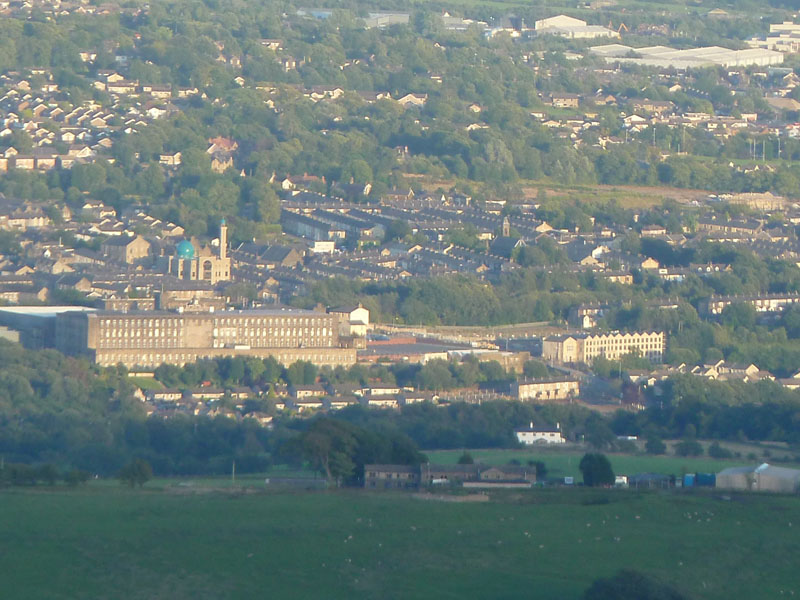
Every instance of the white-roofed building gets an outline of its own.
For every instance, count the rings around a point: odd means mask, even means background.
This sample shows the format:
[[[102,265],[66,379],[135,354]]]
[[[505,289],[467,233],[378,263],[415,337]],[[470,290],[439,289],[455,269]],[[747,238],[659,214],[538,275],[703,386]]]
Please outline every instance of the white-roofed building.
[[[796,493],[800,487],[800,470],[774,466],[764,463],[758,466],[735,467],[726,469],[716,475],[716,487],[727,489],[749,491],[764,491],[782,493]]]
[[[560,15],[535,21],[535,30],[538,35],[556,35],[562,37],[573,39],[590,39],[606,37],[611,37],[620,38],[619,33],[605,27],[593,25],[588,25],[586,21],[563,15]]]
[[[590,52],[603,58],[608,62],[621,62],[661,68],[685,69],[718,65],[726,67],[734,67],[754,65],[765,66],[781,64],[784,59],[783,53],[759,48],[751,48],[740,50],[734,50],[718,46],[713,46],[680,50],[664,46],[655,46],[635,48],[618,44],[590,47]]]
[[[747,41],[748,45],[753,48],[758,48],[772,50],[787,53],[795,53],[800,51],[800,25],[789,21],[777,24],[771,24],[769,34],[765,36],[756,36]]]
[[[566,27],[585,26],[588,22],[562,14],[555,16],[535,21],[535,29],[537,31],[553,27]]]

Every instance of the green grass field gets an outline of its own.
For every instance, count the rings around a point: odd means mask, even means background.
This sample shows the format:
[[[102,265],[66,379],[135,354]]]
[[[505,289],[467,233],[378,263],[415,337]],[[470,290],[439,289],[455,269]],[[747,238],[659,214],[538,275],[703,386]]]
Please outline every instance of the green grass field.
[[[141,377],[129,377],[129,381],[134,385],[145,391],[154,390],[159,390],[164,389],[164,385],[157,380],[153,378]]]
[[[657,456],[625,454],[607,454],[615,474],[630,475],[646,472],[680,475],[685,473],[708,472],[718,472],[728,467],[755,464],[766,459],[749,460],[745,458],[725,460],[702,457]],[[541,449],[502,450],[491,449],[487,450],[468,450],[475,461],[493,465],[504,465],[515,459],[525,466],[529,460],[544,461],[548,471],[548,478],[558,478],[566,476],[575,476],[577,481],[581,481],[578,466],[585,451],[581,450]],[[464,450],[442,450],[440,451],[427,451],[426,455],[431,463],[456,464]]]
[[[322,476],[309,468],[303,469],[293,469],[283,466],[276,466],[267,472],[255,473],[236,474],[234,479],[229,475],[213,475],[162,477],[155,477],[148,483],[148,488],[157,488],[168,492],[187,493],[212,490],[223,491],[229,489],[255,488],[262,491],[265,487],[265,480],[269,479],[272,485],[280,487],[283,480],[309,480],[311,488]],[[104,487],[117,489],[120,484],[118,479],[93,479],[92,484],[94,488]]]
[[[731,498],[673,493],[639,493],[627,490],[543,489],[497,495],[485,503],[455,503],[417,500],[406,494],[352,491],[234,495],[229,493],[183,494],[92,485],[76,491],[10,490],[1,491],[0,532],[5,598],[112,599],[364,598],[405,599],[525,598],[577,600],[592,580],[627,566],[669,581],[697,599],[772,598],[800,592],[795,563],[800,541],[792,528],[800,526],[800,498],[745,495]]]

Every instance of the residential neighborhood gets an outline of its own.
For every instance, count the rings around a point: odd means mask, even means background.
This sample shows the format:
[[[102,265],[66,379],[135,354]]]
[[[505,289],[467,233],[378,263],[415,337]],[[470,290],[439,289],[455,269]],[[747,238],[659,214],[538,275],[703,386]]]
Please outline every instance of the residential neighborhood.
[[[7,597],[14,598],[539,598],[601,600],[789,598],[800,593],[794,560],[800,511],[800,15],[791,1],[600,0],[515,3],[499,0],[298,4],[292,0],[0,0],[0,493]]]

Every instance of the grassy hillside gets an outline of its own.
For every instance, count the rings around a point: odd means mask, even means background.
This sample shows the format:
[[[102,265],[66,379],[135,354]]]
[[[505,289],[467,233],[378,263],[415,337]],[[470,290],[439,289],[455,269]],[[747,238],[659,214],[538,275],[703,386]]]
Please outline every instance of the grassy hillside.
[[[593,490],[536,490],[499,496],[486,503],[449,503],[419,500],[403,494],[372,494],[359,491],[236,495],[225,493],[183,494],[92,485],[79,491],[3,490],[0,520],[5,588],[18,598],[139,598],[145,599],[217,598],[506,598],[577,599],[592,580],[628,566],[670,581],[699,599],[777,598],[782,592],[800,594],[795,565],[800,543],[792,528],[800,526],[800,498],[744,496],[740,498]]]

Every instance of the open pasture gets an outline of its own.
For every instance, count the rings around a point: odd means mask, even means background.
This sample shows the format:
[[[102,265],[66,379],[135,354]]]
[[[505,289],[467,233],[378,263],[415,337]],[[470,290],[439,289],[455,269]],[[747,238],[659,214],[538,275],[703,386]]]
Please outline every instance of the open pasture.
[[[93,485],[76,491],[3,490],[0,535],[7,597],[60,599],[93,598],[191,599],[282,598],[505,598],[578,599],[591,581],[627,566],[668,581],[697,599],[772,598],[800,591],[795,567],[800,541],[793,530],[800,525],[800,499],[791,497],[697,495],[673,493],[639,493],[627,490],[543,489],[494,495],[489,503],[426,502],[403,493],[368,493],[357,490],[311,493],[230,493],[178,494],[161,487],[142,491]]]

